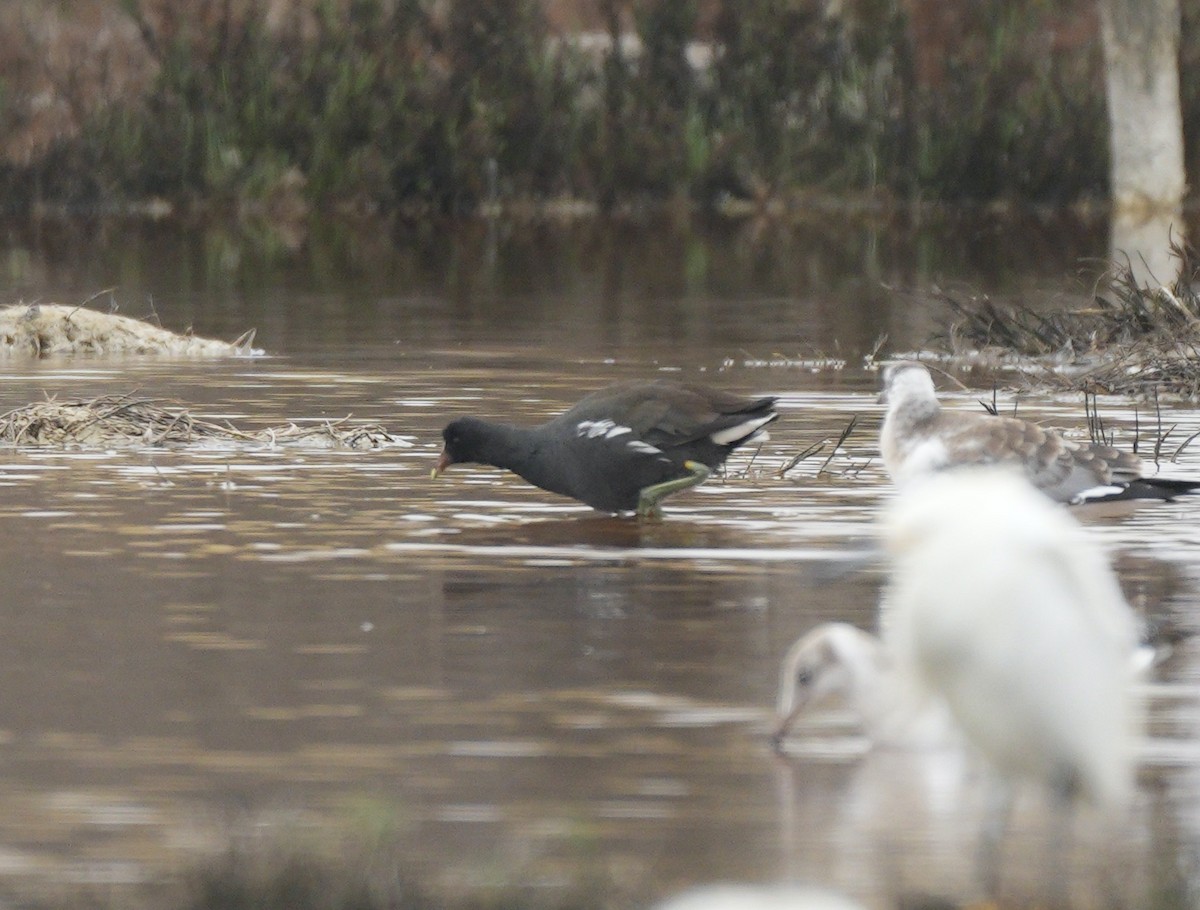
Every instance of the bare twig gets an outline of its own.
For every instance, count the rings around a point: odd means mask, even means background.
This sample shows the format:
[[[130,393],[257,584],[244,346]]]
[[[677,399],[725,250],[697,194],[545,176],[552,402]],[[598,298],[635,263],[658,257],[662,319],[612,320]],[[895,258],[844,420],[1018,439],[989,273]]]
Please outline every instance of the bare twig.
[[[93,301],[104,295],[113,293],[116,289],[115,285],[114,287],[103,289],[92,294],[86,298],[67,314],[65,318],[68,322],[73,317],[75,313],[84,308]]]
[[[1170,459],[1171,463],[1177,463],[1179,457],[1190,444],[1195,440],[1200,437],[1200,431],[1197,431],[1186,438],[1173,453]]]
[[[777,476],[782,477],[804,460],[817,454],[825,448],[827,440],[813,444],[793,457],[781,467]]]
[[[853,415],[835,443],[829,454],[816,473],[819,476],[824,473],[832,459],[851,434],[856,426],[858,419],[858,415]]]

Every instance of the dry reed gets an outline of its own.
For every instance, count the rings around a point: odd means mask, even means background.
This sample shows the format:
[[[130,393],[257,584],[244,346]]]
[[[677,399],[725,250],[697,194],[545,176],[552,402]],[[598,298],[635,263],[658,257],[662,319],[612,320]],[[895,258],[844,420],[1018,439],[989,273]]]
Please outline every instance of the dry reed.
[[[1129,264],[1114,264],[1098,283],[1091,304],[1046,315],[1026,305],[1001,306],[985,297],[965,302],[943,297],[956,317],[947,336],[939,342],[956,359],[1015,367],[1037,382],[1069,390],[1148,397],[1161,393],[1200,401],[1200,298],[1196,282],[1200,275],[1200,262],[1193,248],[1174,242],[1170,251],[1180,261],[1179,278],[1169,286],[1140,285]]]
[[[103,396],[88,400],[48,400],[27,405],[0,415],[0,442],[16,446],[70,446],[93,447],[131,446],[177,446],[198,444],[268,447],[291,445],[334,448],[372,449],[403,442],[380,426],[350,424],[347,420],[327,421],[301,426],[294,423],[256,430],[241,430],[227,423],[219,423],[194,417],[186,409],[166,406],[157,401],[126,396]]]

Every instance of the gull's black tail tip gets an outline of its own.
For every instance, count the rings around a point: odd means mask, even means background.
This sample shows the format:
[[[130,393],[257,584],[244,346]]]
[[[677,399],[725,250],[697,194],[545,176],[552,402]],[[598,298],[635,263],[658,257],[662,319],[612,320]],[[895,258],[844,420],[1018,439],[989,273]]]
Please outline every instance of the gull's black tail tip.
[[[1195,480],[1171,478],[1149,477],[1131,481],[1118,499],[1156,499],[1169,501],[1180,495],[1189,493],[1200,489],[1200,480]]]
[[[1123,483],[1113,483],[1084,491],[1071,504],[1117,503],[1135,501],[1172,501],[1178,496],[1200,490],[1200,480],[1156,477],[1146,477]]]

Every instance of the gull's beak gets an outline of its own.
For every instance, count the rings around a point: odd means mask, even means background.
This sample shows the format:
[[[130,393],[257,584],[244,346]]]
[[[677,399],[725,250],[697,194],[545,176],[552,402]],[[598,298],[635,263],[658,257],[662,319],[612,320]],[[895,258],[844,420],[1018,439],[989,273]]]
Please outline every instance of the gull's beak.
[[[431,478],[436,479],[449,465],[453,463],[452,459],[447,451],[443,451],[431,472]]]
[[[810,699],[804,699],[798,704],[794,705],[790,711],[778,721],[770,737],[772,748],[777,752],[783,752],[782,746],[791,727],[803,711]]]
[[[790,682],[788,689],[781,694],[781,699],[777,709],[777,723],[770,737],[770,741],[775,751],[781,753],[783,743],[793,725],[805,711],[814,700],[814,693],[806,688],[801,690],[794,682]]]

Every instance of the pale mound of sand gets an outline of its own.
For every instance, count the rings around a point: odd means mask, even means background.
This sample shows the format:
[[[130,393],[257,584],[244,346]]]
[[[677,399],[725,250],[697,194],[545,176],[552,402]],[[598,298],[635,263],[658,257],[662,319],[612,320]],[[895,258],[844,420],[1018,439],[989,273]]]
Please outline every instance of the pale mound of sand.
[[[136,355],[168,355],[196,357],[254,356],[263,353],[251,347],[255,330],[251,330],[232,343],[176,333],[130,317],[59,304],[18,304],[0,308],[0,353],[38,357],[61,354]]]

